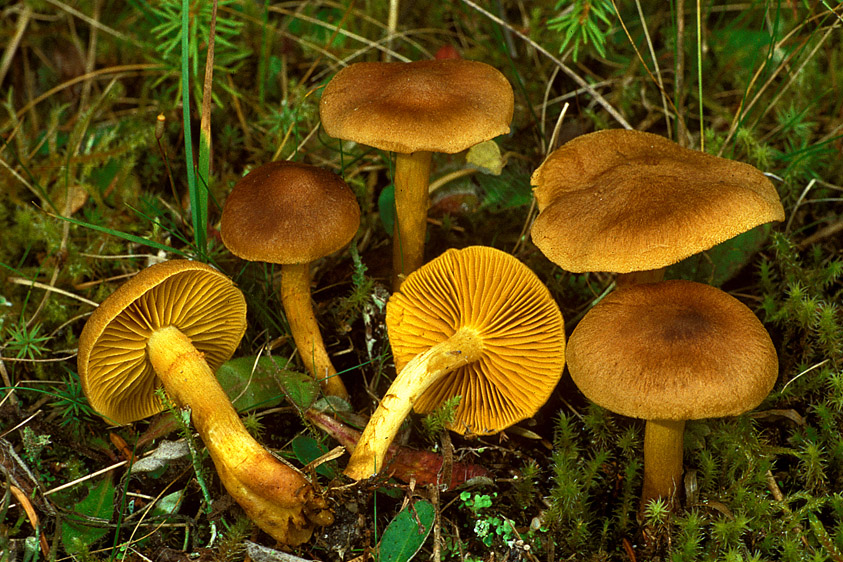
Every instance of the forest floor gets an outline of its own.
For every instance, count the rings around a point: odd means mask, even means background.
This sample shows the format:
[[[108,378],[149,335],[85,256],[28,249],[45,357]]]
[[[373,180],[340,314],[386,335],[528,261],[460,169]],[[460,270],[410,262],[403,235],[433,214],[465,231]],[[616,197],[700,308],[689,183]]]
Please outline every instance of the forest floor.
[[[572,0],[557,3],[496,2],[266,2],[219,0],[211,81],[206,79],[212,1],[13,0],[0,4],[0,474],[0,562],[15,560],[378,560],[554,561],[843,560],[843,6],[836,2],[628,2]],[[529,238],[536,213],[530,175],[552,151],[587,132],[627,128],[658,134],[686,147],[750,164],[766,174],[782,199],[786,218],[668,267],[665,277],[715,284],[752,309],[770,334],[780,362],[777,383],[760,407],[738,417],[687,422],[684,441],[684,477],[676,510],[658,501],[639,515],[644,424],[589,403],[565,371],[553,395],[536,415],[492,436],[467,437],[441,430],[447,408],[433,416],[412,415],[399,434],[401,446],[430,453],[411,475],[396,474],[354,484],[341,473],[349,457],[314,421],[321,414],[361,429],[396,374],[384,321],[392,268],[393,153],[330,138],[320,126],[319,101],[323,88],[341,68],[359,61],[421,61],[439,55],[482,61],[500,70],[514,87],[515,103],[510,132],[493,140],[501,156],[434,155],[426,260],[452,249],[484,244],[514,255],[546,284],[563,314],[567,336],[616,280],[611,273],[569,273],[547,259]],[[252,523],[225,491],[202,444],[168,457],[161,442],[192,443],[195,434],[168,411],[128,425],[112,426],[96,414],[83,392],[76,361],[78,338],[92,310],[128,279],[153,263],[180,257],[213,264],[246,295],[249,325],[232,361],[220,368],[218,376],[257,441],[304,472],[331,509],[335,520],[302,545],[286,549]],[[259,165],[278,159],[312,164],[342,175],[361,205],[361,227],[349,246],[312,265],[313,301],[327,349],[351,394],[348,403],[322,398],[305,376],[279,298],[280,268],[233,257],[219,239],[221,206],[238,179]],[[440,460],[469,463],[474,477],[447,491],[427,483]],[[155,469],[128,472],[130,463],[152,456],[161,461]]]

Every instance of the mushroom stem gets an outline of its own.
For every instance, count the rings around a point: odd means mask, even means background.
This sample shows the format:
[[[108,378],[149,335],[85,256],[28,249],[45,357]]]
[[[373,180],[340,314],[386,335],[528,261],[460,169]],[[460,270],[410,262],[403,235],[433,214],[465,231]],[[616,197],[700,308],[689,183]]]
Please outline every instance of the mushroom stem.
[[[310,263],[303,264],[282,264],[281,294],[283,306],[294,341],[307,371],[319,382],[325,394],[340,397],[346,400],[350,399],[348,393],[329,357],[312,307],[310,289]]]
[[[427,151],[419,151],[409,154],[398,153],[396,159],[394,185],[395,189],[396,225],[393,242],[393,290],[397,291],[405,277],[420,267],[424,262],[424,250],[428,205],[428,190],[432,153]]]
[[[314,526],[329,524],[333,519],[323,500],[317,497],[306,479],[292,468],[276,459],[249,434],[201,353],[194,347],[189,338],[177,328],[170,326],[155,331],[148,340],[147,353],[155,371],[168,394],[178,406],[190,408],[192,421],[208,449],[224,487],[246,513],[259,527],[284,544],[297,545],[309,540]]]
[[[639,284],[659,282],[663,280],[666,269],[666,267],[652,270],[635,271],[627,273],[621,273],[616,275],[616,286],[618,289]]]
[[[685,424],[685,420],[647,420],[645,426],[644,449],[644,477],[640,508],[642,514],[649,501],[660,498],[664,498],[672,509],[677,503],[683,471],[683,437]]]
[[[483,348],[483,344],[478,332],[470,327],[462,327],[449,338],[418,355],[408,363],[395,379],[381,401],[377,409],[371,417],[351,457],[344,473],[357,481],[375,475],[382,469],[388,449],[403,422],[417,399],[440,377],[456,369],[480,359]]]

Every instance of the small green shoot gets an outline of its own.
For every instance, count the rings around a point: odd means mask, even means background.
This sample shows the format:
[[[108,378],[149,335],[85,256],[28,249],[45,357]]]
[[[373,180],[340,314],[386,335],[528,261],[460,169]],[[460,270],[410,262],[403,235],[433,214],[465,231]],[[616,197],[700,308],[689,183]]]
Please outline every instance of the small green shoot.
[[[454,421],[461,400],[460,396],[456,395],[449,398],[422,419],[424,431],[431,439],[435,439],[442,431],[446,431],[446,427]]]
[[[601,57],[606,57],[606,37],[609,31],[601,28],[601,24],[610,27],[613,23],[614,9],[610,0],[574,0],[573,5],[568,7],[568,0],[558,0],[555,7],[556,12],[565,8],[558,16],[547,20],[547,28],[563,35],[559,50],[561,54],[570,44],[572,48],[572,60],[577,61],[581,45],[591,44]]]

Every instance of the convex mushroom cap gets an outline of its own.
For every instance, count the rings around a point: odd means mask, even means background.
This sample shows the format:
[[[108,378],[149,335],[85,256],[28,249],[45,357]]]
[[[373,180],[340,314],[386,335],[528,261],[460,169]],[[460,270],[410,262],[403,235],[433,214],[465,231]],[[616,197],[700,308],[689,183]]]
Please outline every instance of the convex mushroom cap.
[[[403,420],[414,405],[418,411],[429,411],[455,395],[462,397],[451,429],[460,433],[487,434],[497,432],[535,413],[548,398],[559,379],[565,363],[564,320],[548,290],[529,269],[512,256],[492,248],[477,246],[459,250],[450,250],[411,274],[387,304],[387,326],[398,374],[367,425],[344,473],[355,479],[367,478],[382,469],[386,452]]]
[[[320,103],[320,117],[327,135],[390,151],[407,154],[419,151],[454,153],[464,150],[477,143],[508,133],[514,110],[514,93],[506,77],[492,66],[478,61],[448,59],[408,62],[363,62],[350,65],[335,75],[323,91]]]
[[[78,366],[81,385],[92,407],[106,419],[119,425],[145,418],[164,409],[154,390],[162,385],[147,355],[147,341],[155,330],[173,325],[186,335],[214,371],[234,353],[246,329],[246,304],[242,294],[227,277],[215,269],[202,263],[184,260],[170,260],[143,270],[121,286],[95,310],[88,320],[79,339]]]
[[[266,163],[256,168],[239,180],[225,202],[221,220],[221,236],[226,247],[237,256],[247,260],[283,264],[296,264],[309,263],[339,250],[349,243],[359,227],[360,215],[359,206],[353,193],[341,177],[328,170],[301,163],[282,161]]]
[[[514,97],[511,85],[501,73],[489,65],[474,61],[448,59],[398,63],[357,63],[343,69],[325,86],[320,103],[320,116],[327,135],[396,152],[394,175],[396,221],[393,244],[393,289],[397,291],[403,278],[423,265],[428,203],[429,177],[433,152],[456,153],[479,143],[508,132],[514,109]]]
[[[755,407],[767,396],[777,379],[778,369],[777,354],[769,335],[753,312],[738,300],[719,289],[691,281],[675,280],[629,287],[612,292],[590,310],[578,324],[570,338],[567,350],[568,368],[575,383],[590,400],[616,413],[642,419],[687,420],[738,415]]]
[[[540,213],[532,227],[532,240],[551,261],[572,272],[601,271],[623,273],[663,268],[716,245],[761,224],[784,220],[784,211],[775,188],[763,173],[749,165],[681,147],[668,139],[649,133],[625,130],[605,130],[577,137],[553,152],[533,174],[532,182]]]

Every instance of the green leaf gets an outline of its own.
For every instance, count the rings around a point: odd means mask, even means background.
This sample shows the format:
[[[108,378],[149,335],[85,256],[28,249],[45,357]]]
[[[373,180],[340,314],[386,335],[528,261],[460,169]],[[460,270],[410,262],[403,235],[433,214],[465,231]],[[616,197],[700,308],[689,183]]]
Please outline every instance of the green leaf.
[[[152,515],[172,515],[178,512],[184,497],[184,489],[182,489],[171,493],[161,498],[156,504],[152,512]]]
[[[261,357],[255,365],[255,356],[234,358],[221,366],[216,373],[219,381],[238,411],[245,411],[259,407],[270,407],[279,405],[285,396],[296,406],[301,409],[306,409],[314,402],[319,392],[318,383],[311,377],[303,373],[286,369],[287,361],[280,357]]]
[[[290,370],[284,369],[276,374],[282,389],[289,401],[301,411],[308,409],[316,400],[320,394],[320,387],[317,381],[307,374]]]
[[[88,517],[101,519],[105,522],[110,522],[112,513],[114,498],[114,488],[110,479],[104,479],[96,487],[92,488],[86,498],[75,504],[73,512],[65,517],[62,524],[62,542],[66,551],[71,554],[89,551],[92,544],[110,531],[107,527],[97,527],[85,524],[84,519],[75,516],[74,514],[80,514]]]
[[[378,562],[407,562],[413,559],[424,543],[432,528],[435,514],[434,506],[429,501],[421,500],[411,505],[406,506],[388,525],[381,539],[377,558]]]
[[[502,171],[501,176],[496,176],[484,174],[475,175],[475,181],[481,186],[483,195],[483,206],[495,211],[500,211],[529,205],[532,197],[532,192],[529,173],[524,169],[516,164],[508,164]]]
[[[471,147],[468,152],[466,158],[467,163],[479,169],[483,172],[494,175],[500,175],[503,168],[504,164],[499,145],[493,140],[489,140],[477,144]]]
[[[291,444],[293,452],[299,462],[305,465],[315,460],[328,452],[328,449],[309,436],[299,435],[294,438]],[[316,468],[316,472],[321,475],[330,478],[334,478],[338,475],[333,463],[323,463]]]

